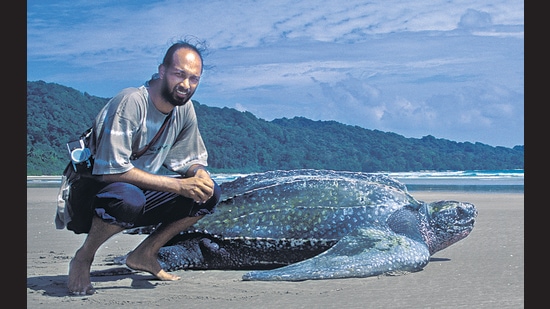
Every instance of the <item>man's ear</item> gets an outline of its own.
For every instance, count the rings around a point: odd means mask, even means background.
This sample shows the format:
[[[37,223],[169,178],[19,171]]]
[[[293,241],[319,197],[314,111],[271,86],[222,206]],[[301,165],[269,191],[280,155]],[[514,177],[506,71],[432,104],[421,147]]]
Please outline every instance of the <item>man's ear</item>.
[[[165,66],[162,64],[160,64],[158,68],[159,76],[160,79],[163,79],[165,74]]]

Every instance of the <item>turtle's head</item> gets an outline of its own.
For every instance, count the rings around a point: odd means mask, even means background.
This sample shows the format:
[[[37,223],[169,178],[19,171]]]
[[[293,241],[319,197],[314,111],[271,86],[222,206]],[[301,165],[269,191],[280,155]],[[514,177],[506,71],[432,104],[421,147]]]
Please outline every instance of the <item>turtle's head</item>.
[[[425,204],[425,210],[426,222],[428,226],[424,237],[429,249],[431,255],[447,247],[468,236],[474,226],[475,219],[477,215],[477,211],[474,205],[470,203],[444,200]]]

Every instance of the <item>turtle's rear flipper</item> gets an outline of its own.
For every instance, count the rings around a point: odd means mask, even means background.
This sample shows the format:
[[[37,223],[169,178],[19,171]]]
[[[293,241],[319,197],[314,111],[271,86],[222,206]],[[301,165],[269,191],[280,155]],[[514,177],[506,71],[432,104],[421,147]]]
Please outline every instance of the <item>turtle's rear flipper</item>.
[[[395,233],[389,229],[367,228],[360,228],[344,237],[330,249],[314,257],[294,264],[271,270],[249,272],[243,275],[243,280],[250,281],[298,281],[307,280],[374,276],[382,274],[392,274],[419,271],[429,262],[430,255],[426,244]]]

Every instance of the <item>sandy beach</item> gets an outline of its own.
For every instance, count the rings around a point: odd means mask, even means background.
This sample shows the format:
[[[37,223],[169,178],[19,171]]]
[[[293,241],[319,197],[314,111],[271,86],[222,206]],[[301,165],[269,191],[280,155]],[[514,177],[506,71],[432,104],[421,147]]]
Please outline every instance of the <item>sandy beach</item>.
[[[98,292],[91,296],[69,296],[66,287],[68,264],[77,248],[81,245],[86,235],[78,235],[66,230],[57,230],[54,223],[55,203],[57,188],[27,187],[27,308],[152,308],[381,308],[524,308],[524,193],[506,193],[455,191],[422,191],[410,192],[416,199],[427,202],[446,199],[471,202],[477,207],[479,213],[474,230],[467,238],[435,254],[430,262],[422,271],[398,276],[384,276],[364,278],[316,280],[297,282],[258,282],[241,280],[244,271],[175,271],[183,279],[173,282],[156,281],[149,273],[137,272],[124,275],[92,276],[92,283]],[[91,271],[107,270],[120,267],[112,264],[113,258],[125,254],[136,246],[145,236],[120,234],[113,237],[99,249]]]

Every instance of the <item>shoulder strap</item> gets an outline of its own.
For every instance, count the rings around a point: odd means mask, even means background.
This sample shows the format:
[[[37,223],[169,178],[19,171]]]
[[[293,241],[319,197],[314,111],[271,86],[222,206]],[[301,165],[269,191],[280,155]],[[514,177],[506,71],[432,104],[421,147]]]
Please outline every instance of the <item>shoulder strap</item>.
[[[89,138],[89,137],[91,134],[93,130],[93,126],[92,126],[86,130],[86,131],[81,134],[80,139],[85,139]]]
[[[163,123],[163,124],[159,130],[149,143],[143,148],[137,152],[136,152],[131,155],[131,159],[134,160],[138,159],[140,157],[148,150],[151,145],[155,143],[162,133],[167,125],[169,120],[172,117],[173,109],[165,119]]]

